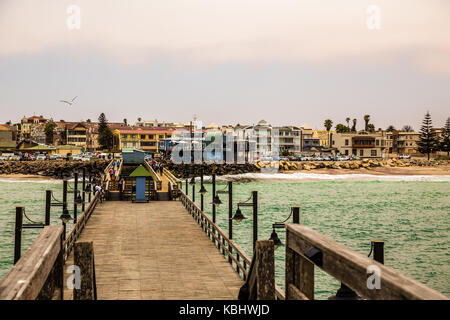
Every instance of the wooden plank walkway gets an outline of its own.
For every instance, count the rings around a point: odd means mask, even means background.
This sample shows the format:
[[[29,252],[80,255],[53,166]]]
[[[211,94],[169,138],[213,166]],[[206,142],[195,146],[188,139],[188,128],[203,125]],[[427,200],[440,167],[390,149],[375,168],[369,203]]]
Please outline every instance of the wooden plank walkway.
[[[97,281],[98,299],[168,299],[173,300],[196,299],[237,299],[239,288],[244,283],[218,250],[183,207],[179,201],[159,201],[142,204],[127,202],[116,202],[112,201],[99,204],[78,241],[94,241],[95,264]],[[65,290],[65,299],[72,299],[72,290]],[[73,256],[66,263],[66,267],[73,264]]]

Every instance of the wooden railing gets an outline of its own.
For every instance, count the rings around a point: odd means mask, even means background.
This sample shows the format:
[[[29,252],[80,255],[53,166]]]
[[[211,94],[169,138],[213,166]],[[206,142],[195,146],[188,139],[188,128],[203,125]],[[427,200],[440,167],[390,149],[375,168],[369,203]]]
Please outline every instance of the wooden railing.
[[[144,161],[144,165],[146,168],[150,173],[152,177],[152,178],[156,183],[157,190],[161,190],[162,188],[162,181],[161,179],[153,169],[150,164],[146,161]]]
[[[448,297],[412,279],[405,276],[397,271],[332,240],[303,225],[297,224],[288,224],[286,228],[286,260],[285,277],[286,299],[292,300],[296,299],[305,300],[310,300],[314,298],[314,267],[317,266],[330,275],[354,291],[361,297],[367,299],[392,299],[396,300],[411,299],[449,299]]]
[[[93,212],[96,206],[100,200],[100,196],[99,192],[95,192],[95,193],[88,205],[79,217],[77,217],[77,221],[72,227],[67,235],[65,240],[63,244],[63,252],[64,262],[68,258],[73,248],[74,243],[76,242]]]
[[[179,192],[182,188],[182,181],[174,175],[167,169],[163,167],[163,173],[167,178],[169,181],[169,191],[171,199],[175,199],[179,197],[180,196],[180,192]]]
[[[243,249],[227,236],[225,232],[204,213],[197,204],[192,201],[185,193],[184,191],[180,189],[180,199],[183,205],[201,227],[203,230],[214,243],[219,250],[233,267],[240,277],[245,281],[246,281],[249,275],[249,268],[253,260],[243,251]],[[279,300],[284,300],[284,293],[282,289],[275,285],[275,298]]]
[[[23,256],[16,263],[5,277],[0,283],[0,300],[17,300],[52,299],[56,294],[61,300],[63,297],[63,267],[64,263],[63,258],[63,226],[46,226]]]

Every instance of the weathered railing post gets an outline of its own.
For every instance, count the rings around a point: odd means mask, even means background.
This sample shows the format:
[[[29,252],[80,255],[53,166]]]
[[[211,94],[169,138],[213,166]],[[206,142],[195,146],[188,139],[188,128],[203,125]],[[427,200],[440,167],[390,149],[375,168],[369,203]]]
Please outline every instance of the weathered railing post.
[[[305,300],[310,300],[314,299],[314,264],[292,250],[289,246],[289,231],[286,231],[286,243],[285,278],[285,296],[286,300],[300,299]],[[300,207],[293,207],[293,224],[300,224]]]
[[[78,242],[74,244],[74,264],[80,268],[80,279],[78,279],[78,283],[79,287],[74,286],[74,290],[73,294],[74,300],[96,300],[97,298],[96,286],[94,253],[93,242]]]
[[[216,208],[214,204],[214,200],[216,193],[216,177],[214,172],[212,175],[212,218],[214,223],[216,223]]]
[[[188,180],[187,178],[185,184],[186,192],[186,196],[188,196]]]
[[[256,191],[252,191],[253,205],[253,250],[255,250],[256,246],[256,242],[258,238],[258,192]]]
[[[24,207],[16,207],[15,226],[15,232],[14,253],[14,263],[15,265],[20,258],[21,256],[21,245],[22,235],[23,215]]]
[[[374,240],[376,241],[372,241],[373,251],[373,259],[378,262],[382,264],[384,264],[384,241]]]
[[[74,218],[74,224],[76,224],[77,220],[77,202],[76,202],[78,187],[78,172],[74,172],[74,189],[73,187],[74,196],[73,200],[74,202],[73,206]]]
[[[228,228],[229,229],[228,231],[229,239],[232,240],[233,231],[232,228],[233,207],[232,190],[232,181],[229,181],[228,184],[228,207],[229,211]],[[232,247],[230,241],[228,244],[228,248],[231,254],[232,254]],[[229,257],[229,263],[232,263],[232,259],[233,258]]]
[[[50,190],[46,190],[46,196],[45,213],[45,225],[48,226],[50,225],[50,221],[51,203],[51,199],[52,191]]]
[[[201,193],[201,205],[200,207],[203,212],[204,210],[204,195],[205,194]],[[203,182],[203,166],[201,172],[200,188],[203,188],[204,187]]]
[[[192,187],[192,200],[195,204],[195,184],[193,184]]]
[[[92,177],[90,173],[89,175],[89,183],[91,190],[91,192],[89,192],[88,197],[88,201],[90,204],[91,200],[91,194],[95,192],[95,190],[93,190],[92,181]]]
[[[82,201],[83,199],[82,208],[82,212],[86,211],[85,210],[85,204],[86,196],[85,198],[86,181],[86,170],[84,167],[82,170]]]
[[[67,209],[67,194],[68,182],[69,181],[65,180],[63,182],[63,214]],[[62,222],[63,228],[63,238],[65,241],[66,237],[66,224],[63,220]]]

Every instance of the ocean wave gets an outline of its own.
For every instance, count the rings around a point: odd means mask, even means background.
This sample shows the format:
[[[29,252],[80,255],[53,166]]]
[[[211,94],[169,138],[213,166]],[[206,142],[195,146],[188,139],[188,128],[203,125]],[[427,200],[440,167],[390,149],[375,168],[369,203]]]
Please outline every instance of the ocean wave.
[[[259,180],[274,180],[297,181],[433,181],[437,182],[442,181],[450,181],[450,175],[382,175],[360,174],[326,174],[310,173],[297,172],[293,173],[248,173],[231,175],[227,175],[216,177],[217,180],[240,180],[244,181]],[[210,180],[209,176],[206,180]]]
[[[57,180],[51,179],[45,180],[47,179],[35,179],[37,180],[32,179],[10,178],[0,178],[0,182],[3,183],[3,182],[10,183],[30,183],[49,184],[62,184],[62,180]]]

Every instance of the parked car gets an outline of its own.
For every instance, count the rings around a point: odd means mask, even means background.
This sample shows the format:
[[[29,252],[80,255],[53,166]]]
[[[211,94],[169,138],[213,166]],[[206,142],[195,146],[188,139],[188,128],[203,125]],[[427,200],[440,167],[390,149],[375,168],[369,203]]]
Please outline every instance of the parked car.
[[[82,160],[82,156],[80,155],[73,155],[72,158],[72,160],[77,161]]]
[[[397,156],[399,157],[397,158],[402,159],[411,159],[411,155],[403,154],[401,154]]]
[[[8,157],[6,156],[2,156],[4,155],[0,156],[0,161],[4,161],[8,160]]]
[[[42,154],[40,154],[36,156],[36,160],[46,160],[46,155]]]
[[[84,156],[80,159],[83,161],[91,161],[91,157],[89,156]]]

